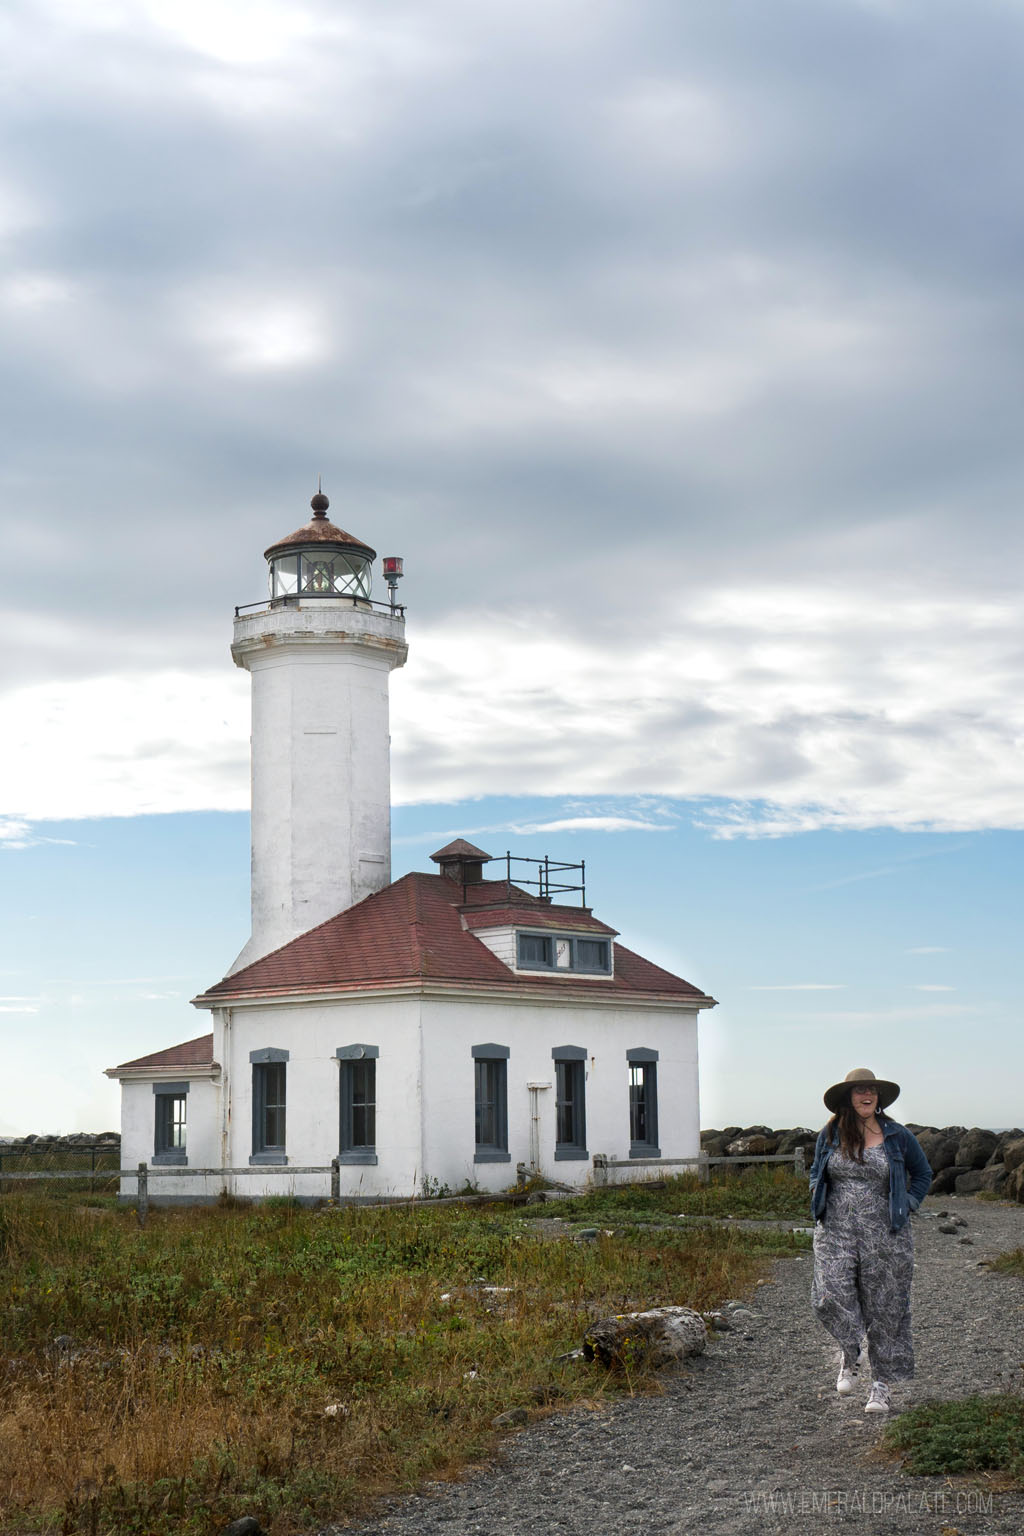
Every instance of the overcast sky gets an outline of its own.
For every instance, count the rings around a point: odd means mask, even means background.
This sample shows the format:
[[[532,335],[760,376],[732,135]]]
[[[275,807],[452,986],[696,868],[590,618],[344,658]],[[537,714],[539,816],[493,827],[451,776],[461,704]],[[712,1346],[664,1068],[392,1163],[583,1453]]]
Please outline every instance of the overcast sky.
[[[507,796],[551,802],[531,823],[575,835],[696,824],[710,842],[852,833],[1002,837],[1021,828],[1024,331],[1023,6],[1019,0],[364,0],[9,0],[0,14],[0,477],[7,577],[0,633],[0,833],[19,880],[27,857],[83,819],[247,808],[247,679],[225,659],[231,609],[265,594],[264,547],[303,523],[320,473],[337,522],[381,552],[405,556],[411,656],[392,686],[395,800],[409,808]],[[695,978],[724,994],[729,977]]]

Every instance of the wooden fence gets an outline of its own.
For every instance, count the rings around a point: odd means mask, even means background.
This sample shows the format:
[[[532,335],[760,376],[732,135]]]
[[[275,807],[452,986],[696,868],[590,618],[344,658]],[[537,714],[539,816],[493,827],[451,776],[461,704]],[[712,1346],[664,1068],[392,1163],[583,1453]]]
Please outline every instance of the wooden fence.
[[[134,1180],[136,1184],[135,1206],[140,1227],[145,1225],[150,1203],[149,1179],[225,1178],[258,1175],[330,1175],[330,1200],[340,1201],[340,1160],[336,1158],[327,1166],[266,1165],[208,1168],[165,1166],[152,1167],[143,1161],[135,1167],[104,1170],[94,1176],[89,1170],[60,1170],[0,1172],[0,1184],[71,1179],[90,1179],[98,1177]]]

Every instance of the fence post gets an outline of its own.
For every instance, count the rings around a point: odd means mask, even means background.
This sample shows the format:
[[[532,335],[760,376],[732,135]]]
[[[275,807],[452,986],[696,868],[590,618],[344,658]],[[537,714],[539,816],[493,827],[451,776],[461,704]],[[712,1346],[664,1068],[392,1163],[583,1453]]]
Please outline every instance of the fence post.
[[[608,1182],[608,1163],[607,1156],[603,1154],[594,1154],[592,1159],[593,1169],[593,1182],[596,1188],[606,1186]]]
[[[710,1166],[707,1154],[702,1150],[698,1153],[698,1165],[697,1169],[698,1179],[700,1183],[706,1185],[710,1184]]]
[[[145,1227],[148,1214],[148,1168],[146,1162],[139,1162],[137,1173],[137,1199],[136,1203],[137,1223],[140,1229]]]
[[[331,1162],[331,1201],[336,1204],[340,1201],[340,1160],[336,1155]]]
[[[805,1163],[805,1154],[803,1146],[798,1146],[794,1151],[794,1171],[797,1176],[804,1177],[806,1172]]]

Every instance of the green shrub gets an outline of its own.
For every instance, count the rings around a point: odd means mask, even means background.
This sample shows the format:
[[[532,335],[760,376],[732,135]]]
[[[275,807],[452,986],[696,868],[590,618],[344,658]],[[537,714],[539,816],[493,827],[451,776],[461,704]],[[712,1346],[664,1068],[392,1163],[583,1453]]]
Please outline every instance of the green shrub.
[[[889,1448],[903,1454],[905,1470],[916,1475],[959,1474],[987,1470],[1003,1470],[1019,1478],[1024,1476],[1024,1398],[1012,1395],[970,1397],[950,1402],[923,1404],[904,1413],[886,1429],[885,1442]]]

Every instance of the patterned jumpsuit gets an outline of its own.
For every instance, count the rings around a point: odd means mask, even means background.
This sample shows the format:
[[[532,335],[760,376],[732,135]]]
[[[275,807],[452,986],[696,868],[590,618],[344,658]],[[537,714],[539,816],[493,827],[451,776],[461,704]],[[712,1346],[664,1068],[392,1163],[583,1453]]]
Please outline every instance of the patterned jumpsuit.
[[[914,1372],[910,1296],[914,1265],[913,1238],[909,1220],[898,1232],[890,1231],[889,1194],[889,1163],[883,1146],[865,1149],[863,1165],[836,1149],[828,1162],[829,1191],[825,1214],[815,1228],[812,1308],[827,1331],[838,1341],[849,1364],[856,1363],[862,1338],[866,1332],[872,1379],[887,1383],[910,1378]]]

